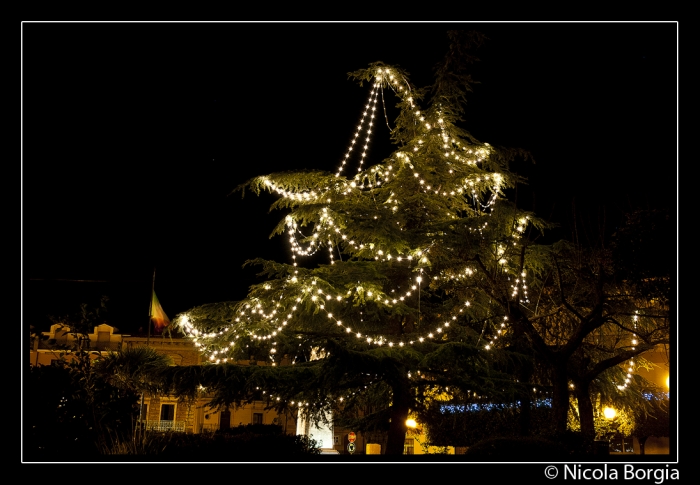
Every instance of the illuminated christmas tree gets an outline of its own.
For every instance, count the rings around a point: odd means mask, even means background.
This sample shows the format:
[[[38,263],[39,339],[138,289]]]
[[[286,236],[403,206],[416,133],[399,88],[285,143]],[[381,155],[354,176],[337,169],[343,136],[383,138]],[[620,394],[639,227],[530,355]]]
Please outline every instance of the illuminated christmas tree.
[[[350,74],[359,84],[369,83],[369,96],[352,139],[334,172],[300,170],[255,177],[238,189],[276,195],[272,208],[284,213],[274,233],[288,240],[292,257],[286,262],[253,260],[248,263],[260,265],[266,281],[253,286],[244,300],[200,306],[178,316],[177,323],[196,342],[210,363],[230,369],[219,374],[236,375],[238,389],[222,381],[216,402],[223,403],[239,399],[245,392],[262,389],[272,405],[324,416],[329,412],[361,429],[383,429],[388,433],[387,454],[402,454],[407,418],[439,400],[464,399],[487,393],[490,399],[518,395],[514,379],[506,365],[494,365],[491,348],[511,335],[507,314],[484,288],[507,292],[506,300],[515,305],[527,299],[528,258],[524,258],[525,231],[542,228],[541,222],[508,202],[503,193],[520,181],[508,169],[508,162],[524,153],[500,149],[479,141],[458,125],[471,81],[465,70],[470,60],[464,38],[452,33],[453,44],[430,89],[415,89],[402,69],[378,63]],[[396,150],[379,163],[369,165],[367,153],[377,123],[389,123]],[[251,357],[272,364],[243,372],[234,362]],[[393,122],[387,118],[391,96],[397,97],[399,114]],[[324,264],[313,264],[318,255],[326,255]]]

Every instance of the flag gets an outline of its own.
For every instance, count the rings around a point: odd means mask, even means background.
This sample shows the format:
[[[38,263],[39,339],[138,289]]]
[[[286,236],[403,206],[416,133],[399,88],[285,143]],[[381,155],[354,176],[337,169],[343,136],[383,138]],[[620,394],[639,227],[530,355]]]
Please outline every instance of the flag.
[[[151,319],[153,320],[155,331],[160,332],[164,329],[170,324],[170,320],[162,308],[156,295],[154,290],[152,294],[151,313]]]

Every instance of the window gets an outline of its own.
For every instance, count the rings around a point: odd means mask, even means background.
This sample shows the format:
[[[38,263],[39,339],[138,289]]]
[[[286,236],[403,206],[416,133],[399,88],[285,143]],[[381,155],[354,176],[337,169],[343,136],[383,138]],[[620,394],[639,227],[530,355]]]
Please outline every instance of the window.
[[[263,424],[263,414],[261,413],[253,413],[253,424]]]
[[[176,403],[170,404],[161,404],[160,411],[160,420],[148,421],[149,429],[160,431],[170,431],[185,432],[185,421],[175,421],[176,411]]]
[[[404,448],[404,454],[409,455],[413,455],[414,453],[414,438],[407,438],[405,439]]]
[[[224,429],[229,429],[230,427],[230,423],[231,415],[230,411],[227,409],[220,413],[220,421],[219,428],[223,430]]]
[[[161,404],[161,410],[160,421],[173,421],[175,417],[175,404]]]
[[[148,404],[143,404],[140,411],[140,419],[143,421],[147,421],[148,419]]]

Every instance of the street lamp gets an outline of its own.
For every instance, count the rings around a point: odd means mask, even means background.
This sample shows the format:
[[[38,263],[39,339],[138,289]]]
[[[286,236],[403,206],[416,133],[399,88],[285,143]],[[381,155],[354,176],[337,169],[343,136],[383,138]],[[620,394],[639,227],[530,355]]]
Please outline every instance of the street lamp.
[[[615,409],[611,407],[605,407],[603,411],[603,413],[606,419],[611,420],[612,420],[616,417],[617,413]]]

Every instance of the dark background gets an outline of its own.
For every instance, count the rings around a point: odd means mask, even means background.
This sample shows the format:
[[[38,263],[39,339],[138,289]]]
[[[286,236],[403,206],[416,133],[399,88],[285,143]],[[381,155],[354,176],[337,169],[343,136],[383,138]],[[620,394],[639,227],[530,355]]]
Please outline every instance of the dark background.
[[[484,143],[529,149],[537,163],[517,162],[510,168],[530,181],[515,194],[518,204],[561,226],[547,235],[550,240],[570,235],[573,210],[614,229],[623,212],[635,208],[676,208],[678,176],[677,133],[677,23],[23,23],[22,28],[22,323],[48,331],[51,316],[77,311],[81,302],[96,305],[101,294],[109,296],[110,322],[126,334],[146,325],[154,267],[156,293],[169,317],[203,303],[243,299],[256,271],[240,268],[246,259],[264,257],[290,262],[290,248],[279,238],[267,239],[280,214],[267,214],[273,196],[228,196],[232,189],[252,177],[282,170],[313,168],[336,172],[369,91],[348,79],[347,73],[379,60],[406,69],[417,87],[431,83],[432,68],[446,53],[448,29],[478,30],[491,39],[475,53],[482,60],[473,67],[474,90],[469,97],[463,126]],[[382,121],[377,126],[366,164],[378,163],[391,153],[387,128]],[[393,99],[387,99],[390,121],[396,114]]]

